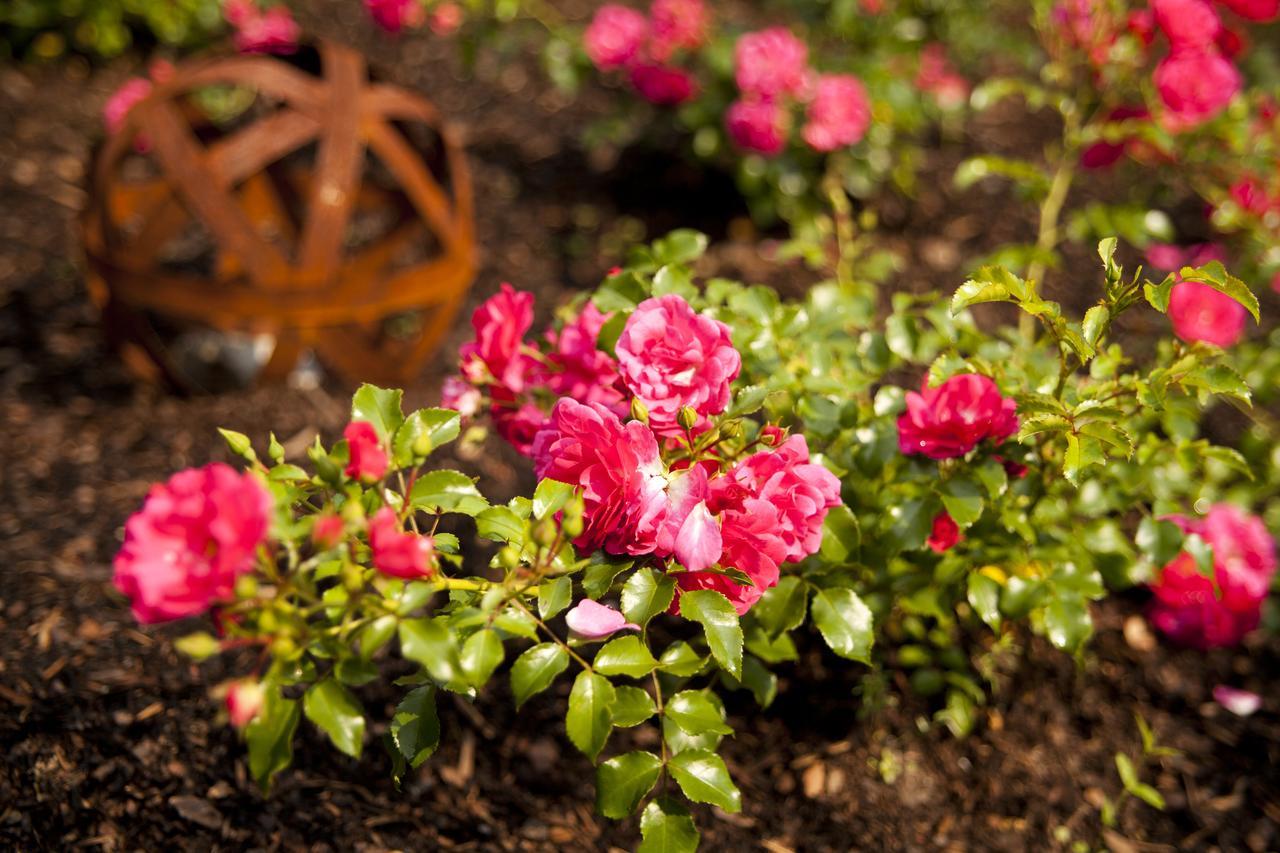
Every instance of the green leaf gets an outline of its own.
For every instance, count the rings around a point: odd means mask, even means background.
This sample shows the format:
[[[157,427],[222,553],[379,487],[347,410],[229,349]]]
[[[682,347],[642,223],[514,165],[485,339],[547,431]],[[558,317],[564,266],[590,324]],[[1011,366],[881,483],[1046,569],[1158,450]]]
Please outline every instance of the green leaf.
[[[978,572],[971,572],[967,579],[967,600],[979,618],[993,630],[998,631],[1001,623],[1001,617],[999,608],[1000,586],[996,580]]]
[[[693,229],[677,229],[654,241],[652,245],[654,260],[660,265],[693,263],[705,253],[709,237]]]
[[[1256,297],[1244,282],[1228,273],[1219,261],[1212,261],[1198,268],[1183,267],[1180,272],[1183,281],[1203,283],[1231,298],[1246,308],[1256,322],[1260,322],[1259,304]]]
[[[736,678],[740,677],[743,645],[743,635],[736,612],[725,596],[713,590],[695,590],[681,594],[679,601],[679,611],[682,616],[702,625],[712,655],[720,666]]]
[[[861,533],[857,518],[847,506],[840,504],[829,510],[823,524],[823,537],[820,549],[821,556],[828,561],[834,563],[845,563],[856,557],[861,545]]]
[[[490,508],[488,501],[480,494],[472,478],[456,470],[442,469],[429,472],[416,480],[409,495],[410,505],[428,512],[452,511],[474,516]]]
[[[441,730],[437,711],[434,686],[426,685],[409,692],[398,706],[390,726],[391,735],[397,748],[410,766],[417,768],[431,756],[439,745]]]
[[[550,479],[543,479],[538,484],[533,495],[533,513],[536,518],[541,519],[551,517],[562,508],[575,491],[573,485]]]
[[[1162,313],[1167,313],[1172,289],[1178,279],[1174,275],[1170,274],[1161,282],[1157,285],[1149,281],[1145,282],[1143,288],[1145,298],[1151,306]]]
[[[572,589],[572,578],[567,575],[542,581],[538,585],[538,608],[540,617],[545,620],[550,619],[565,609],[571,603]]]
[[[660,668],[665,672],[680,678],[690,677],[702,670],[707,661],[706,657],[697,653],[690,644],[683,641],[676,641],[669,646],[659,658]]]
[[[1072,594],[1060,594],[1049,602],[1044,611],[1044,618],[1047,637],[1055,647],[1072,652],[1078,650],[1091,635],[1093,627],[1086,601],[1082,597]]]
[[[606,353],[612,357],[616,357],[616,345],[632,312],[625,310],[617,310],[605,322],[598,333],[596,345],[599,350]]]
[[[597,671],[605,675],[624,675],[634,678],[639,678],[649,674],[659,665],[648,649],[637,636],[629,635],[610,640],[599,650],[592,665]]]
[[[374,427],[382,443],[389,444],[391,439],[404,421],[401,404],[403,393],[398,389],[393,390],[383,389],[367,383],[361,385],[352,398],[351,419],[355,421],[366,421]]]
[[[283,698],[278,686],[265,686],[263,706],[259,713],[247,726],[245,732],[248,749],[250,773],[261,790],[268,791],[274,775],[290,765],[293,755],[293,740],[301,715],[301,709],[297,701]]]
[[[805,617],[807,591],[802,580],[794,575],[786,575],[781,578],[776,586],[766,591],[751,611],[752,615],[772,638],[788,631],[793,630],[803,623]]]
[[[196,661],[202,661],[217,654],[221,651],[221,642],[206,632],[197,632],[183,636],[174,642],[175,649]]]
[[[455,439],[460,433],[461,417],[458,412],[448,409],[430,408],[417,410],[409,415],[395,432],[392,447],[396,463],[402,467],[409,467],[418,459],[426,456],[433,450]]]
[[[451,631],[435,619],[413,619],[400,622],[398,629],[402,656],[426,668],[431,677],[442,684],[452,683],[458,676],[461,668],[455,638]]]
[[[525,521],[510,508],[503,506],[492,506],[476,515],[476,523],[478,535],[491,541],[522,544],[525,536]]]
[[[597,766],[597,809],[603,816],[614,819],[622,819],[633,813],[655,785],[662,769],[662,759],[648,752],[634,751],[612,758]]]
[[[1074,433],[1066,433],[1067,448],[1064,458],[1063,472],[1068,481],[1079,488],[1082,472],[1091,465],[1100,464],[1104,461],[1101,445],[1097,439],[1086,435],[1078,435]]]
[[[1090,346],[1096,349],[1102,334],[1110,319],[1110,310],[1104,305],[1095,305],[1086,311],[1081,328],[1084,339]]]
[[[814,621],[828,646],[839,656],[868,664],[874,639],[872,612],[853,590],[841,588],[815,590],[811,605],[811,611]]]
[[[689,749],[670,757],[668,766],[671,774],[687,798],[694,802],[713,804],[730,813],[738,813],[741,809],[741,795],[731,779],[722,759],[714,752],[701,749]]]
[[[961,529],[966,529],[981,517],[983,509],[983,501],[982,494],[977,484],[970,480],[957,476],[943,482],[939,488],[939,495],[946,510]]]
[[[1134,448],[1132,439],[1125,431],[1117,426],[1101,421],[1092,421],[1079,427],[1080,434],[1095,438],[1111,446],[1126,458],[1131,456]]]
[[[620,560],[601,553],[597,552],[592,555],[582,580],[582,585],[589,598],[597,599],[609,591],[617,575],[634,565],[634,560]]]
[[[359,651],[362,657],[369,659],[381,648],[387,643],[396,632],[398,621],[396,616],[390,614],[379,617],[362,628],[358,634]]]
[[[616,695],[611,709],[613,725],[617,727],[632,727],[641,723],[653,716],[656,712],[656,704],[648,691],[636,686],[615,686]]]
[[[566,716],[566,732],[573,745],[594,761],[608,739],[612,726],[611,706],[616,698],[615,690],[606,677],[584,669],[576,678],[570,694]]]
[[[357,656],[351,656],[339,660],[334,668],[334,676],[342,683],[351,686],[362,686],[375,680],[381,675],[378,667],[368,660]]]
[[[357,758],[361,755],[366,723],[363,713],[356,700],[345,687],[331,677],[315,684],[306,691],[303,698],[303,708],[307,717],[328,735],[333,744],[343,753]]]
[[[1008,475],[1001,463],[993,458],[988,457],[974,468],[974,473],[987,491],[988,495],[992,500],[996,500],[1006,492],[1008,485]]]
[[[953,297],[950,310],[953,315],[972,305],[981,303],[1018,301],[1030,295],[1028,284],[1004,268],[987,266],[980,269],[971,280],[965,282],[956,292]]]
[[[749,385],[741,388],[737,391],[733,401],[724,415],[728,418],[736,418],[755,413],[762,407],[769,392],[767,387],[760,385]]]
[[[742,684],[745,688],[751,691],[760,709],[767,709],[777,695],[778,677],[766,668],[756,657],[748,655],[744,657]]]
[[[1125,791],[1130,791],[1140,783],[1136,769],[1129,757],[1122,753],[1115,753],[1115,763]]]
[[[666,575],[659,575],[647,567],[642,567],[632,574],[623,585],[621,596],[621,609],[627,620],[643,627],[655,616],[667,610],[672,602],[675,586],[675,579]]]
[[[517,658],[512,667],[510,675],[512,689],[517,709],[529,698],[549,687],[556,677],[566,669],[569,663],[569,657],[565,649],[558,644],[549,642],[536,645],[528,649]]]
[[[478,688],[486,683],[504,659],[504,647],[497,631],[491,628],[484,628],[471,635],[463,645],[460,657],[460,665],[468,683]]]
[[[686,808],[672,797],[660,797],[648,803],[641,817],[642,842],[637,849],[637,853],[694,853],[698,848],[700,837],[692,818]]]
[[[670,698],[664,708],[664,715],[683,730],[694,735],[709,733],[731,735],[734,731],[725,723],[721,710],[711,702],[704,691],[687,690],[679,692]]]

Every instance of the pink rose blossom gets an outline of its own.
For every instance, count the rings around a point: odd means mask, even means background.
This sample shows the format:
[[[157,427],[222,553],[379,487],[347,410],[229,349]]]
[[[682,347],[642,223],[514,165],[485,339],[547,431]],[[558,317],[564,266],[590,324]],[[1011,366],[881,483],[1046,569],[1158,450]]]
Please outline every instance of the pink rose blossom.
[[[381,444],[376,430],[371,423],[361,421],[353,421],[344,429],[344,437],[349,445],[349,461],[344,471],[348,477],[367,483],[373,483],[382,479],[386,472],[389,464],[388,454]]]
[[[539,407],[531,403],[525,403],[516,408],[494,406],[491,411],[495,429],[501,437],[513,446],[517,451],[526,456],[531,456],[533,451],[533,443],[537,433],[547,424],[547,416]]]
[[[440,407],[452,409],[459,412],[463,419],[473,418],[479,411],[482,397],[480,391],[460,376],[450,376],[443,381]]]
[[[1255,713],[1262,707],[1262,697],[1255,693],[1220,684],[1215,686],[1212,691],[1214,699],[1218,704],[1237,716],[1246,717]]]
[[[664,106],[677,106],[695,97],[698,91],[696,82],[690,74],[682,69],[649,62],[634,65],[630,72],[630,82],[640,95],[653,104]]]
[[[1150,9],[1140,9],[1129,12],[1126,23],[1126,28],[1130,34],[1137,38],[1143,47],[1149,47],[1154,43],[1156,27],[1154,15]]]
[[[1267,597],[1276,568],[1275,544],[1261,520],[1227,504],[1217,504],[1202,519],[1189,519],[1178,516],[1168,518],[1188,533],[1198,535],[1213,548],[1213,579],[1200,574],[1193,555],[1184,552],[1163,568],[1152,588],[1151,620],[1156,627],[1177,643],[1200,648],[1234,645],[1258,625],[1262,603]]]
[[[502,283],[500,292],[481,304],[471,318],[476,340],[463,345],[459,352],[464,374],[473,381],[480,381],[484,372],[479,366],[483,366],[498,384],[513,392],[523,391],[529,360],[522,354],[523,338],[533,322],[533,294],[515,290],[509,283]]]
[[[1153,243],[1148,246],[1146,257],[1149,264],[1156,269],[1176,273],[1184,266],[1200,267],[1212,261],[1226,264],[1227,258],[1222,246],[1216,243],[1203,243],[1186,246],[1179,246],[1171,244]]]
[[[710,17],[703,0],[654,0],[650,8],[650,16],[652,36],[649,51],[653,59],[664,63],[677,50],[694,50],[701,46],[706,40]]]
[[[1280,12],[1280,0],[1219,0],[1236,14],[1246,19],[1257,22],[1266,22],[1275,19]]]
[[[571,397],[580,402],[596,402],[604,404],[620,414],[626,413],[625,392],[621,386],[616,360],[598,348],[597,344],[600,332],[610,315],[603,314],[591,302],[587,302],[577,316],[558,331],[548,331],[545,337],[549,345],[547,385],[557,397]]]
[[[1093,143],[1082,152],[1081,164],[1084,168],[1093,169],[1109,167],[1119,160],[1130,147],[1133,140],[1125,139],[1117,142],[1103,140]],[[1146,108],[1134,106],[1120,106],[1111,110],[1107,117],[1107,122],[1117,122],[1136,119],[1147,119],[1150,115]]]
[[[133,107],[150,95],[153,87],[151,81],[145,78],[137,77],[128,80],[115,90],[108,99],[103,109],[103,121],[108,133],[114,135],[121,130],[128,114]],[[134,144],[141,153],[149,150],[149,144],[140,137]]]
[[[808,121],[802,131],[803,140],[816,151],[827,152],[856,143],[863,138],[870,124],[871,106],[865,89],[860,81],[852,75],[824,75],[819,78],[815,94],[807,109]]]
[[[396,511],[390,507],[384,506],[375,513],[369,524],[369,541],[374,568],[386,575],[407,580],[413,580],[433,574],[435,566],[434,546],[431,538],[404,531]]]
[[[595,66],[603,72],[628,66],[639,54],[648,36],[648,23],[643,14],[633,9],[615,4],[606,4],[598,9],[584,33],[584,44],[587,55]]]
[[[786,110],[775,101],[738,100],[732,103],[726,113],[726,128],[733,143],[742,150],[770,157],[777,156],[785,149],[788,135],[788,118]]]
[[[957,524],[947,511],[943,510],[934,518],[931,531],[926,543],[929,548],[938,553],[942,553],[952,548],[964,538]]]
[[[659,434],[680,433],[677,417],[682,407],[691,407],[704,421],[706,416],[724,411],[730,400],[730,386],[742,367],[740,355],[733,346],[728,326],[708,316],[697,314],[681,296],[670,294],[643,301],[628,319],[616,346],[621,376],[626,386],[648,409],[650,422]]]
[[[290,54],[297,50],[301,30],[285,5],[277,5],[263,11],[251,0],[225,0],[223,7],[224,18],[235,31],[233,41],[236,49],[242,53],[253,54],[269,53],[274,54]]]
[[[423,22],[424,12],[419,0],[364,0],[365,9],[379,26],[389,33],[395,34],[407,27],[415,27]]]
[[[784,27],[774,27],[740,36],[735,48],[735,77],[738,88],[743,94],[756,99],[766,100],[786,95],[801,97],[809,87],[808,46]]]
[[[1260,217],[1265,215],[1272,209],[1280,206],[1280,199],[1271,197],[1262,181],[1251,175],[1238,181],[1230,187],[1230,195],[1243,210],[1251,215]]]
[[[342,517],[335,515],[328,514],[317,517],[312,529],[311,538],[313,543],[321,550],[329,550],[335,548],[343,539],[345,532],[345,527]]]
[[[456,32],[463,22],[464,14],[462,7],[451,0],[445,0],[432,8],[428,17],[428,26],[434,34],[443,37],[449,36]]]
[[[926,376],[920,393],[910,392],[906,394],[906,412],[898,418],[899,447],[904,454],[922,454],[934,460],[964,456],[982,441],[989,438],[998,443],[1013,435],[1018,429],[1015,400],[1002,396],[994,381],[987,377],[975,374],[961,374],[950,378],[934,389],[930,387]]]
[[[1214,49],[1183,48],[1174,50],[1159,63],[1154,74],[1154,79],[1160,98],[1169,111],[1165,118],[1166,124],[1174,131],[1196,126],[1215,117],[1225,108],[1241,87],[1241,77],[1235,67]]]
[[[723,510],[720,530],[722,542],[721,564],[744,572],[751,581],[751,585],[744,585],[720,573],[703,571],[683,572],[676,575],[677,585],[682,592],[709,588],[726,596],[739,615],[746,613],[768,589],[776,585],[780,575],[779,567],[785,558],[785,543],[773,533],[780,516],[777,507],[767,501],[752,497],[744,500],[738,505]],[[678,596],[671,606],[671,612],[680,613]]]
[[[236,577],[252,570],[257,549],[266,539],[273,505],[269,493],[250,473],[241,474],[226,465],[216,463],[197,469],[187,469],[152,487],[142,509],[129,518],[125,527],[125,541],[114,561],[114,585],[131,600],[134,616],[143,623],[161,622],[203,613],[215,602],[231,597]]]
[[[915,83],[919,90],[932,95],[942,109],[954,109],[964,104],[969,96],[969,82],[955,72],[947,55],[945,46],[940,43],[934,42],[925,46],[921,53],[920,64]]]
[[[1151,0],[1151,7],[1156,24],[1166,35],[1174,52],[1183,48],[1202,49],[1213,45],[1221,28],[1221,21],[1215,9],[1207,0]]]
[[[566,613],[566,623],[572,632],[582,638],[593,640],[603,639],[621,630],[640,630],[638,625],[626,621],[625,616],[616,609],[589,599],[583,599]]]
[[[1184,341],[1193,342],[1202,341],[1224,348],[1230,347],[1239,341],[1244,334],[1246,323],[1246,309],[1232,298],[1214,289],[1208,285],[1197,282],[1181,282],[1174,285],[1170,296],[1168,312],[1175,334]]]
[[[264,699],[264,689],[260,683],[251,679],[244,679],[233,683],[228,690],[226,698],[227,707],[231,724],[236,728],[244,728],[257,716],[262,707]]]

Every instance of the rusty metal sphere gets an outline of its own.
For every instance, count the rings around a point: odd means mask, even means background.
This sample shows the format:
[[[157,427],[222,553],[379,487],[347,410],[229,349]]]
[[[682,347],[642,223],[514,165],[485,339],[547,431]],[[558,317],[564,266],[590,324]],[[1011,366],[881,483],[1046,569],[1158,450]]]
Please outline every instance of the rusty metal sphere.
[[[180,65],[129,112],[123,127],[100,147],[90,176],[90,201],[82,221],[90,295],[102,310],[109,337],[136,373],[192,390],[209,386],[174,352],[174,329],[253,342],[243,359],[241,382],[282,380],[294,371],[304,353],[347,380],[402,384],[415,379],[462,304],[476,269],[472,189],[459,138],[427,101],[406,89],[371,79],[362,55],[339,44],[320,43],[316,75],[276,57],[256,56],[198,59]],[[221,121],[200,105],[202,93],[245,94],[252,105]]]

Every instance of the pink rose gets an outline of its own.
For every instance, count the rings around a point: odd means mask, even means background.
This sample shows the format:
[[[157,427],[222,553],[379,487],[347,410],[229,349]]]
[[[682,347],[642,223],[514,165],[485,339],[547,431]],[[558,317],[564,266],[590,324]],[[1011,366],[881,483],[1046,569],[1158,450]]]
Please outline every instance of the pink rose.
[[[256,54],[260,53],[287,54],[296,52],[301,30],[285,5],[277,5],[263,12],[252,0],[225,0],[223,7],[224,18],[234,30],[233,43],[240,53]]]
[[[349,452],[349,462],[344,471],[348,477],[367,483],[374,483],[383,478],[389,465],[389,459],[386,450],[382,447],[376,430],[371,423],[360,421],[353,421],[344,429],[344,437],[348,444]]]
[[[741,36],[735,45],[735,77],[738,88],[742,93],[755,99],[766,100],[785,95],[801,98],[809,87],[808,46],[784,27],[774,27]]]
[[[643,301],[628,319],[616,346],[621,376],[626,386],[648,408],[650,423],[658,434],[680,433],[677,417],[681,408],[689,406],[700,416],[720,413],[727,407],[731,396],[730,386],[739,373],[742,359],[732,344],[729,326],[708,316],[697,314],[681,296],[670,294]]]
[[[584,47],[592,63],[601,71],[613,70],[627,66],[637,57],[648,35],[648,23],[643,14],[633,9],[615,4],[608,4],[599,8],[584,33]]]
[[[689,73],[681,69],[649,62],[634,65],[630,72],[630,82],[640,95],[653,104],[665,106],[677,106],[695,97],[698,91],[696,81]]]
[[[445,0],[432,8],[428,17],[428,26],[434,34],[443,37],[451,35],[457,31],[463,22],[464,14],[462,7],[451,0]]]
[[[529,360],[522,354],[523,338],[533,322],[533,294],[515,290],[509,283],[502,283],[500,292],[481,304],[472,315],[472,325],[475,332],[475,340],[463,345],[459,352],[464,374],[474,382],[483,381],[485,371],[478,368],[481,364],[498,384],[513,392],[523,391]]]
[[[722,510],[721,517],[722,552],[719,559],[720,564],[743,571],[751,581],[750,585],[744,585],[718,572],[696,571],[683,572],[676,575],[678,588],[682,591],[709,589],[725,594],[739,615],[744,614],[756,603],[766,590],[776,585],[780,575],[779,566],[785,559],[786,547],[782,539],[775,534],[780,515],[777,507],[768,501],[748,496],[738,505]],[[671,606],[671,612],[680,613],[678,596]]]
[[[513,446],[517,451],[526,456],[531,456],[533,451],[533,443],[537,434],[547,424],[547,416],[539,407],[531,403],[525,403],[516,408],[494,406],[491,411],[495,429],[501,437]]]
[[[244,728],[257,716],[262,707],[264,699],[264,691],[260,683],[251,679],[243,679],[232,684],[228,690],[226,698],[227,707],[231,724],[237,728]]]
[[[997,443],[1013,435],[1018,429],[1015,400],[1002,396],[994,381],[987,377],[975,374],[961,374],[950,378],[935,388],[930,388],[926,377],[920,393],[910,392],[906,393],[906,412],[898,418],[899,446],[904,454],[922,454],[934,460],[964,456],[988,437]]]
[[[1116,142],[1099,141],[1092,144],[1083,151],[1081,157],[1081,164],[1084,168],[1093,169],[1109,167],[1119,160],[1131,145],[1131,140],[1127,139]],[[1111,110],[1107,117],[1107,122],[1118,122],[1128,120],[1149,118],[1149,112],[1145,107],[1121,106]]]
[[[1151,6],[1156,24],[1167,36],[1174,51],[1185,48],[1202,49],[1213,45],[1221,28],[1221,20],[1212,5],[1206,0],[1151,0]]]
[[[1262,22],[1273,20],[1280,12],[1280,0],[1219,0],[1226,6],[1238,15],[1251,21]]]
[[[925,46],[921,53],[920,64],[915,83],[919,90],[932,95],[942,109],[953,109],[963,105],[969,97],[969,82],[955,72],[946,53],[946,47],[940,43],[934,42]]]
[[[384,506],[375,513],[369,524],[369,541],[374,568],[386,575],[407,580],[414,580],[431,575],[435,567],[435,557],[433,543],[430,537],[405,532],[394,509]]]
[[[345,526],[343,520],[340,516],[327,514],[317,517],[312,528],[311,538],[313,543],[321,550],[329,550],[335,548],[342,540],[345,534]]]
[[[464,419],[472,418],[478,413],[482,397],[481,392],[460,376],[452,376],[445,379],[442,385],[440,406],[458,411]]]
[[[1268,213],[1272,208],[1280,206],[1280,199],[1274,199],[1269,196],[1266,188],[1260,180],[1252,175],[1238,181],[1230,187],[1230,195],[1244,211],[1252,215],[1261,217]]]
[[[1217,504],[1201,519],[1169,517],[1187,533],[1200,535],[1213,549],[1213,579],[1201,575],[1191,554],[1184,552],[1163,568],[1152,588],[1151,620],[1156,627],[1176,642],[1200,648],[1234,645],[1258,625],[1262,603],[1268,594],[1276,566],[1274,541],[1259,518],[1249,515],[1231,505]]]
[[[1174,285],[1170,296],[1168,312],[1175,334],[1184,341],[1193,342],[1202,341],[1224,348],[1232,346],[1239,341],[1245,332],[1246,320],[1246,309],[1230,297],[1215,290],[1208,285],[1196,282],[1181,282]]]
[[[415,27],[423,21],[424,11],[419,0],[364,0],[365,9],[379,26],[389,33],[398,33],[406,27]]]
[[[650,56],[660,62],[665,62],[676,50],[695,50],[705,42],[709,23],[709,13],[702,0],[654,0],[650,8],[652,37],[650,44]]]
[[[611,410],[597,403],[581,404],[569,398],[561,398],[554,407],[549,422],[534,438],[532,450],[537,475],[583,487],[584,530],[574,543],[588,552],[602,547],[613,553],[647,553],[636,548],[652,547],[651,543],[640,543],[632,533],[642,506],[642,493],[647,482],[663,478],[664,470],[653,433],[642,423],[630,420],[625,426]]]
[[[1153,45],[1156,27],[1154,15],[1150,9],[1138,9],[1130,12],[1127,18],[1126,25],[1128,32],[1136,38],[1144,48]]]
[[[225,464],[216,463],[197,469],[190,469],[177,473],[164,484],[153,485],[142,509],[126,521],[124,544],[114,560],[114,585],[131,600],[134,616],[143,623],[159,622],[200,614],[215,602],[231,597],[236,577],[253,569],[256,552],[267,536],[273,504],[269,493],[250,473],[240,474]]]
[[[1149,264],[1156,269],[1176,273],[1184,266],[1200,267],[1212,261],[1217,261],[1225,265],[1227,258],[1222,246],[1216,243],[1203,243],[1186,246],[1181,246],[1170,244],[1153,243],[1148,246],[1146,257]]]
[[[104,106],[102,116],[108,134],[115,135],[121,130],[128,114],[133,107],[150,95],[153,87],[151,81],[145,78],[135,77],[128,80],[113,92]],[[149,142],[140,136],[135,142],[135,146],[139,152],[145,153],[150,147]]]
[[[626,412],[625,393],[621,386],[616,360],[598,348],[597,343],[601,329],[610,316],[602,313],[591,302],[587,302],[577,316],[558,331],[547,331],[546,338],[551,350],[547,354],[548,364],[547,385],[557,397],[571,397],[580,402],[599,402],[622,414]]]
[[[1162,102],[1170,110],[1165,122],[1174,130],[1189,128],[1211,119],[1224,109],[1241,87],[1241,77],[1235,67],[1214,49],[1200,49],[1189,48],[1174,50],[1159,63],[1154,74],[1154,80]]]
[[[938,553],[942,553],[953,547],[964,538],[953,518],[945,510],[937,514],[933,520],[931,532],[926,542],[927,546],[932,550]]]
[[[626,621],[625,616],[616,609],[589,599],[583,599],[566,613],[566,623],[572,632],[582,638],[593,640],[603,639],[621,630],[640,630],[638,625]]]
[[[807,109],[808,121],[802,131],[802,137],[809,146],[818,151],[827,152],[856,143],[863,137],[869,126],[871,118],[871,106],[865,89],[860,81],[852,75],[824,75],[819,78],[815,95]]]
[[[740,149],[770,157],[777,156],[785,149],[788,135],[788,118],[786,110],[775,101],[739,100],[732,103],[726,113],[726,129],[731,139]]]

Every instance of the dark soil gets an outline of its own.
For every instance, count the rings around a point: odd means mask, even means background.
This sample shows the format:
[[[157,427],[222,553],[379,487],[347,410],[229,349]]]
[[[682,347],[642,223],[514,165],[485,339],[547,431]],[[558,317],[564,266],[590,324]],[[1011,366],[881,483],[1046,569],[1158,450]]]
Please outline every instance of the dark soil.
[[[136,384],[103,349],[95,315],[82,290],[73,222],[100,103],[130,69],[118,66],[91,73],[71,63],[56,69],[0,70],[0,374],[0,573],[0,847],[16,849],[601,849],[632,844],[638,828],[594,817],[592,769],[563,737],[562,696],[543,696],[517,717],[501,686],[473,706],[460,700],[443,707],[447,743],[400,792],[376,743],[359,762],[340,756],[304,725],[295,763],[266,800],[250,784],[235,731],[219,722],[211,687],[242,670],[234,658],[197,667],[176,655],[171,642],[186,626],[139,630],[108,581],[124,518],[139,505],[149,484],[181,468],[228,456],[213,428],[223,424],[261,438],[271,428],[296,453],[318,431],[332,439],[346,421],[344,389],[278,389],[182,399]],[[735,701],[729,709],[737,733],[724,752],[745,797],[742,815],[704,812],[699,820],[709,850],[978,849],[1068,849],[1075,840],[1120,851],[1167,849],[1269,850],[1280,846],[1280,640],[1261,636],[1244,649],[1203,654],[1157,646],[1142,622],[1140,598],[1121,597],[1095,609],[1100,633],[1079,664],[1035,641],[1026,642],[971,738],[956,740],[928,720],[933,708],[893,683],[888,706],[864,721],[852,692],[862,672],[811,647],[784,677],[779,699],[767,714]],[[678,224],[724,233],[742,206],[719,182],[706,183],[671,161],[641,158],[621,185],[603,179],[612,158],[585,154],[575,139],[585,120],[604,111],[610,94],[595,91],[572,105],[547,90],[529,63],[482,64],[466,82],[447,45],[408,39],[389,48],[394,69],[467,126],[480,210],[479,238],[485,254],[473,304],[507,280],[537,293],[543,313],[569,292],[595,283],[623,245]],[[891,222],[891,237],[907,261],[902,287],[953,287],[965,259],[1001,241],[1033,234],[1029,221],[987,218],[985,206],[1014,207],[998,195],[962,203],[939,191],[962,151],[943,145],[929,168],[939,176]],[[1140,764],[1142,775],[1169,801],[1165,813],[1127,798],[1114,831],[1100,824],[1101,803],[1121,791],[1113,756],[1141,753],[1135,714],[1180,755]],[[718,248],[707,268],[786,286],[805,279],[802,269],[765,264],[751,243]],[[448,460],[484,477],[487,490],[499,499],[529,485],[528,472],[497,444],[480,459]],[[1210,690],[1221,682],[1262,693],[1263,711],[1243,720],[1212,704]],[[450,360],[446,356],[408,395],[410,405],[432,403]],[[361,694],[377,720],[389,717],[392,691],[373,687]],[[699,198],[697,205],[663,204],[662,186]],[[646,186],[639,219],[627,196]],[[467,334],[460,325],[442,351],[447,355]]]

